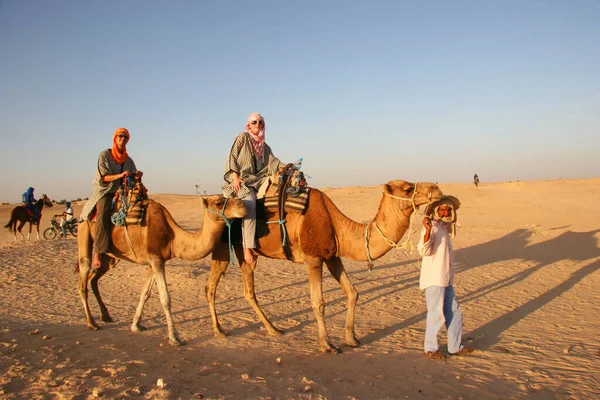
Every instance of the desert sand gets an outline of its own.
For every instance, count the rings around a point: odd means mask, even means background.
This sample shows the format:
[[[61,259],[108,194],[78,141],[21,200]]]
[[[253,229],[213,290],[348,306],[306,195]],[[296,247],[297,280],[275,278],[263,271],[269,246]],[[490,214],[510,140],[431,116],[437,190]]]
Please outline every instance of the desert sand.
[[[396,399],[400,398],[489,399],[588,399],[600,397],[600,289],[600,179],[522,182],[484,183],[478,188],[465,184],[439,184],[444,193],[459,196],[463,205],[459,212],[461,226],[454,241],[457,265],[455,289],[463,311],[465,342],[477,348],[472,355],[439,361],[424,357],[422,347],[425,325],[425,300],[418,286],[420,264],[416,251],[393,250],[378,260],[370,273],[365,262],[344,260],[350,277],[360,294],[356,315],[356,331],[363,344],[355,349],[343,344],[346,301],[338,283],[325,271],[326,322],[333,341],[341,346],[341,355],[320,354],[304,265],[259,258],[256,276],[257,296],[269,318],[286,334],[277,338],[269,336],[244,298],[239,265],[230,268],[218,287],[217,308],[222,326],[230,332],[228,338],[214,338],[204,289],[211,257],[195,262],[172,260],[167,263],[167,277],[176,327],[186,346],[169,347],[164,316],[155,288],[143,318],[148,331],[133,334],[129,329],[146,275],[146,267],[123,261],[100,280],[100,288],[115,323],[101,323],[97,303],[90,297],[92,311],[103,329],[88,331],[77,289],[76,239],[16,241],[6,228],[0,230],[0,397],[4,399],[137,399]],[[381,186],[323,189],[346,215],[364,223],[374,216],[381,197]],[[201,200],[196,196],[155,194],[150,197],[164,205],[183,228],[194,231],[202,225]],[[51,216],[62,211],[62,204],[44,210],[41,231],[47,227]],[[1,205],[0,220],[4,226],[14,205]],[[412,230],[420,229],[421,211]],[[445,344],[445,330],[441,330],[440,343]],[[419,234],[414,232],[411,241],[416,245]],[[84,204],[76,204],[76,216]]]

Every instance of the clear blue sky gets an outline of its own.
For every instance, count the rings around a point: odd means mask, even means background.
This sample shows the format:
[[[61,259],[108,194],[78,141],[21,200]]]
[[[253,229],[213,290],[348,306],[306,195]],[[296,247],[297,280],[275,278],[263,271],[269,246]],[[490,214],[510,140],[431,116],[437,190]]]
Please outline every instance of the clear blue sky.
[[[267,141],[281,161],[288,162],[304,157],[303,168],[312,187],[374,185],[394,179],[441,182],[470,182],[476,171],[484,182],[495,181],[600,177],[600,1],[215,1],[4,1],[0,1],[0,201],[16,202],[29,185],[57,200],[90,197],[98,153],[111,146],[113,130],[123,125],[132,132],[128,152],[145,175],[144,180],[151,193],[195,194],[196,183],[209,193],[220,192],[224,162],[232,142],[251,112],[258,111],[267,119]]]

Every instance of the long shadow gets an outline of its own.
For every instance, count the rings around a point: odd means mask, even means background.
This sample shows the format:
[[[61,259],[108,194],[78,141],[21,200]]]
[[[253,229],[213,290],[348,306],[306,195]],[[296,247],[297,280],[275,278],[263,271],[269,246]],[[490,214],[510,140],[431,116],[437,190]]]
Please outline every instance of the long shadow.
[[[477,263],[485,264],[518,259],[536,264],[532,267],[522,270],[511,276],[470,292],[459,298],[459,302],[466,303],[476,300],[493,292],[523,281],[535,272],[544,267],[563,260],[570,260],[582,262],[600,256],[600,252],[597,246],[597,242],[594,236],[600,229],[587,232],[566,232],[555,238],[529,246],[523,245],[532,232],[520,229],[501,238],[479,245],[458,250],[456,254],[456,259],[466,259],[471,262],[460,268],[458,272],[464,272],[477,266]],[[573,274],[571,278],[560,284],[554,289],[518,307],[514,310],[474,331],[469,334],[480,338],[481,342],[478,346],[489,347],[497,342],[501,332],[563,293],[586,276],[598,269],[599,263],[597,260]],[[419,322],[425,319],[427,313],[421,313],[402,322],[380,330],[363,338],[363,343],[372,343],[398,330]],[[486,250],[490,257],[485,258]]]
[[[494,320],[470,332],[465,336],[474,337],[477,348],[486,349],[496,344],[501,338],[501,333],[508,329],[526,316],[536,311],[564,293],[586,277],[600,269],[600,261],[595,261],[573,272],[569,278],[552,289],[535,298]]]

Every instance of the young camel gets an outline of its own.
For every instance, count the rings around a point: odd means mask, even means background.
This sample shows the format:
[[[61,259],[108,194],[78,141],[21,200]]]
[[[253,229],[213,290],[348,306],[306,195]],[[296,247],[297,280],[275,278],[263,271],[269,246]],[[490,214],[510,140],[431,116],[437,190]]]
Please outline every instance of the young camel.
[[[356,336],[354,328],[355,307],[358,299],[358,293],[350,281],[342,262],[341,257],[364,261],[381,257],[392,249],[391,242],[398,243],[408,228],[410,216],[418,206],[438,200],[442,194],[438,187],[432,183],[422,183],[414,184],[400,180],[394,180],[383,186],[384,191],[377,214],[371,223],[364,224],[353,221],[344,215],[325,194],[314,188],[310,190],[307,210],[305,214],[289,212],[286,216],[287,240],[295,263],[305,263],[308,273],[312,306],[318,325],[320,347],[322,352],[337,354],[339,350],[332,342],[328,335],[324,320],[324,312],[325,306],[322,289],[323,261],[332,275],[341,286],[347,299],[347,313],[345,329],[345,342],[354,347],[360,344]],[[211,272],[205,289],[212,318],[214,334],[221,337],[226,334],[219,323],[215,307],[215,294],[220,278],[225,272],[229,262],[227,244],[219,243],[212,254]],[[257,263],[249,264],[240,261],[244,285],[244,296],[272,336],[283,333],[274,326],[266,316],[257,301],[254,286],[254,270]],[[254,249],[255,254],[274,259],[286,259],[282,244],[280,228],[270,229],[268,234],[258,240],[258,248]],[[244,260],[239,244],[235,249],[238,260]],[[267,213],[267,220],[278,221],[278,214]]]
[[[172,320],[170,298],[165,277],[165,262],[173,257],[188,260],[198,260],[208,255],[220,239],[226,224],[225,219],[240,218],[246,216],[246,209],[242,201],[237,199],[227,199],[219,195],[203,198],[204,218],[202,229],[194,233],[188,232],[179,227],[165,207],[152,200],[148,200],[147,210],[140,226],[114,226],[112,232],[112,252],[105,257],[100,268],[91,270],[94,222],[85,221],[79,225],[78,246],[79,292],[86,316],[88,327],[93,330],[100,329],[91,314],[88,302],[88,279],[101,311],[101,319],[105,322],[113,322],[98,290],[98,280],[121,259],[150,266],[150,273],[147,281],[142,290],[131,328],[133,332],[146,330],[140,323],[144,306],[150,296],[153,283],[157,283],[160,298],[167,320],[169,343],[173,345],[183,344],[179,337]]]

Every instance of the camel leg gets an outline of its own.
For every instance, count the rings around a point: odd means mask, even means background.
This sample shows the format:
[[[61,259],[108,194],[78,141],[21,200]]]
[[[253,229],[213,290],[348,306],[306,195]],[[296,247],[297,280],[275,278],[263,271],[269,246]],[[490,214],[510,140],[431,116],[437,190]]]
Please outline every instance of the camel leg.
[[[325,305],[323,297],[322,284],[322,278],[323,260],[315,258],[308,259],[307,257],[306,262],[310,287],[311,300],[312,307],[318,324],[320,348],[323,353],[330,352],[334,354],[340,353],[340,349],[334,346],[327,332],[324,319]]]
[[[242,275],[244,284],[244,297],[254,310],[268,331],[269,335],[276,336],[283,334],[283,332],[275,327],[265,315],[257,301],[255,292],[254,271],[257,261],[256,257],[253,263],[249,264],[244,261],[241,264]],[[238,260],[244,260],[243,252],[243,248],[236,248],[236,253]]]
[[[98,283],[99,279],[115,264],[115,260],[111,258],[109,260],[105,260],[109,257],[105,257],[101,266],[101,267],[95,270],[92,277],[90,281],[90,285],[93,293],[96,299],[101,311],[101,320],[104,322],[113,322],[113,320],[110,316],[108,310],[101,297],[99,292]]]
[[[167,286],[165,274],[165,261],[157,257],[153,257],[150,261],[159,293],[161,303],[165,313],[168,329],[169,343],[172,345],[180,345],[185,344],[180,339],[174,325],[171,312],[171,301]]]
[[[357,337],[354,330],[355,312],[355,307],[359,296],[357,291],[350,281],[346,271],[340,258],[338,257],[330,260],[326,260],[325,262],[331,274],[340,284],[347,299],[347,315],[345,329],[345,340],[348,345],[355,347],[359,346],[360,342]]]
[[[88,327],[92,330],[98,330],[99,328],[91,314],[88,301],[88,282],[91,266],[92,245],[93,245],[87,224],[81,224],[78,237],[78,251],[79,275],[79,282],[78,287],[80,296],[86,317]]]
[[[210,274],[205,287],[205,291],[212,319],[214,336],[223,337],[227,335],[227,331],[224,331],[218,320],[215,305],[216,289],[221,278],[225,273],[229,264],[229,255],[227,245],[219,244],[213,251],[212,255],[211,268]],[[240,259],[238,256],[238,260],[243,259],[243,255]]]
[[[150,267],[148,279],[142,290],[140,297],[140,301],[137,307],[136,311],[131,327],[131,332],[137,332],[144,331],[147,329],[140,324],[143,312],[144,307],[147,301],[150,297],[152,288],[155,282],[153,269]]]

